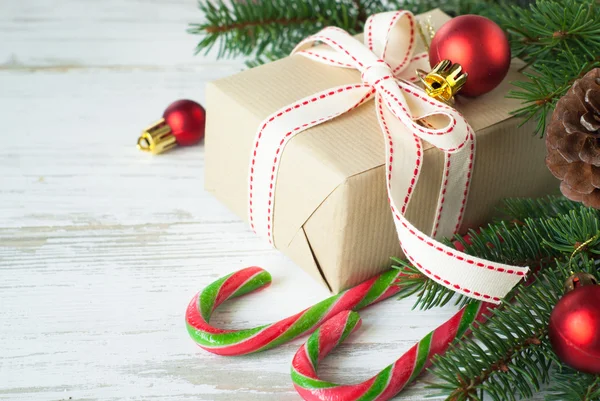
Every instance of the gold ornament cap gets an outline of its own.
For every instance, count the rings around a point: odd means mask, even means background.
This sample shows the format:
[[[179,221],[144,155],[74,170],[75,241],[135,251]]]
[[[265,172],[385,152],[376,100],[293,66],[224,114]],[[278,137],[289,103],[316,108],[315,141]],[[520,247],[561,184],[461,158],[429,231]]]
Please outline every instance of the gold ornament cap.
[[[426,93],[431,97],[446,103],[450,103],[453,99],[455,94],[464,86],[469,75],[463,71],[462,67],[459,63],[454,64],[449,60],[442,60],[433,67],[432,71],[428,73],[418,68],[417,75],[423,84]]]
[[[176,138],[172,133],[171,128],[166,123],[164,118],[162,118],[144,130],[142,132],[137,142],[137,149],[154,154],[159,154],[167,151],[177,146]]]
[[[579,272],[574,274],[566,280],[564,286],[564,290],[565,294],[572,291],[577,288],[590,285],[598,285],[598,281],[594,275],[587,273],[583,272]]]

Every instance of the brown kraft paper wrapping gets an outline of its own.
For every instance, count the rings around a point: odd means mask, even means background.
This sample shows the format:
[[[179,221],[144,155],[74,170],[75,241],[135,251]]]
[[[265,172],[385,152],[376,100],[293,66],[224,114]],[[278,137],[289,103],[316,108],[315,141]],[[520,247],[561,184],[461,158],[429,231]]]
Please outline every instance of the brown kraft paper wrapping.
[[[314,127],[292,139],[284,150],[275,189],[274,235],[276,247],[314,277],[336,293],[357,284],[390,267],[389,256],[402,256],[387,197],[384,172],[384,145],[373,102],[368,103],[329,122]],[[296,55],[210,83],[207,88],[207,109],[205,187],[239,216],[247,221],[249,160],[255,134],[261,121],[275,111],[306,96],[339,85],[360,82],[360,72],[327,66]],[[515,58],[506,79],[494,91],[476,98],[458,97],[454,106],[466,117],[476,134],[476,156],[469,197],[461,231],[482,225],[493,217],[502,199],[509,197],[535,197],[557,192],[557,182],[544,166],[545,148],[543,141],[533,135],[533,122],[519,127],[520,121],[508,114],[520,106],[519,101],[504,97],[511,87],[510,82],[524,78],[519,71],[524,63]],[[422,172],[407,212],[408,219],[423,232],[430,232],[443,171],[443,153],[425,142]],[[417,17],[429,18],[435,30],[450,18],[438,9]],[[415,54],[424,51],[424,45],[418,42]]]

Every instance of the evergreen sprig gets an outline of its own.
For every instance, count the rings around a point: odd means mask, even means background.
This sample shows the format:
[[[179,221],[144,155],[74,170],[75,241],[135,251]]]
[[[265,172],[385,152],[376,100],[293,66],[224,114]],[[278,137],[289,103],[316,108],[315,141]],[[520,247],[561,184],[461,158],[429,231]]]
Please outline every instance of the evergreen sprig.
[[[563,294],[563,282],[575,271],[583,271],[597,275],[597,264],[584,254],[577,257],[578,261],[576,269],[569,262],[558,262],[555,267],[542,270],[534,283],[518,292],[513,302],[493,310],[488,321],[484,324],[472,327],[472,337],[455,343],[445,355],[436,359],[432,371],[442,381],[430,386],[436,389],[450,401],[480,401],[488,399],[496,401],[512,401],[530,397],[548,383],[551,376],[551,367],[556,364],[561,364],[554,353],[548,337],[548,321],[553,308]],[[578,394],[588,392],[588,387],[598,385],[593,381],[588,384],[574,382],[573,372],[565,368],[562,373],[568,376],[560,379],[563,384],[558,386],[554,392],[565,398],[553,398],[562,401],[597,400],[598,398],[578,398]],[[573,388],[569,396],[565,390],[567,381]],[[589,391],[590,396],[598,392],[598,388],[592,387]]]
[[[487,323],[472,326],[472,336],[455,343],[449,352],[435,360],[433,372],[441,381],[431,385],[451,401],[512,401],[530,397],[553,378],[547,401],[600,401],[600,377],[577,372],[562,365],[554,353],[548,338],[548,324],[550,313],[563,293],[563,282],[574,272],[583,271],[597,275],[600,264],[600,211],[583,207],[561,198],[549,198],[542,200],[509,200],[505,211],[514,221],[514,229],[524,229],[529,233],[534,232],[534,236],[526,240],[521,248],[510,245],[500,233],[492,239],[479,233],[470,234],[474,244],[465,244],[468,252],[478,256],[505,258],[504,253],[512,249],[522,256],[535,254],[540,257],[534,278],[530,278],[526,287],[522,285],[499,307],[491,311]],[[449,296],[444,291],[429,289],[439,299]],[[500,223],[487,228],[510,229],[508,223]],[[535,218],[521,220],[528,213]],[[552,366],[556,366],[558,371],[553,373]]]
[[[457,342],[443,357],[435,359],[433,372],[443,382],[431,385],[452,401],[480,401],[488,398],[495,401],[514,401],[518,399],[530,397],[549,381],[551,368],[554,363],[560,363],[553,351],[548,336],[548,321],[553,308],[562,294],[564,281],[571,275],[571,269],[568,263],[564,262],[542,271],[533,284],[518,293],[513,303],[493,310],[487,323],[474,327],[472,335],[469,339]],[[589,260],[579,265],[579,270],[591,273],[596,273],[595,264]]]
[[[600,20],[598,20],[598,11],[594,0],[565,0],[561,1],[547,0],[539,0],[527,8],[511,6],[504,8],[505,12],[497,14],[498,22],[507,30],[510,36],[514,56],[522,58],[526,61],[535,61],[539,59],[550,60],[563,51],[570,51],[574,54],[587,55],[588,60],[599,56],[592,51],[600,45]]]
[[[521,100],[523,106],[515,110],[513,114],[523,119],[523,124],[531,119],[536,120],[535,134],[543,135],[548,119],[560,98],[565,95],[575,80],[581,77],[594,68],[600,66],[600,62],[582,59],[567,51],[557,56],[557,60],[546,60],[535,62],[530,70],[523,72],[527,80],[512,82],[518,88],[510,91],[506,97]]]
[[[201,36],[195,52],[208,52],[216,46],[218,58],[242,56],[247,58],[250,67],[287,56],[298,42],[326,26],[337,26],[353,34],[362,32],[366,20],[370,15],[381,12],[402,9],[418,14],[438,7],[449,13],[454,15],[473,10],[482,4],[481,0],[251,0],[199,0],[198,6],[204,15],[205,22],[191,23],[187,32]],[[492,0],[483,3],[494,3]]]
[[[523,106],[512,113],[527,121],[534,118],[537,122],[535,132],[543,136],[548,116],[554,108],[557,102],[567,91],[575,81],[593,68],[600,66],[600,8],[596,0],[538,0],[535,4],[525,7],[509,6],[495,7],[491,15],[509,34],[513,55],[521,58],[529,64],[529,69],[524,72],[527,80],[514,82],[517,89],[510,92],[508,96],[522,101]]]
[[[252,56],[257,57],[266,56],[271,59],[280,58],[289,53],[300,40],[327,25],[338,25],[348,29],[357,29],[360,25],[359,18],[360,11],[351,0],[305,0],[301,1],[275,0],[235,1],[217,0],[213,1],[199,1],[199,8],[203,12],[206,22],[191,24],[187,32],[203,35],[196,48],[197,52],[211,50],[214,46],[218,46],[218,57]]]
[[[542,197],[544,198],[529,199],[517,198],[504,200],[503,206],[499,211],[508,219],[512,219],[521,222],[528,218],[535,219],[557,217],[555,216],[566,214],[575,209],[582,206],[578,203],[570,200],[564,197],[554,196]]]
[[[552,382],[548,391],[547,401],[564,401],[568,400],[587,401],[596,401],[600,400],[600,376],[583,373],[564,366],[556,368],[552,376]]]

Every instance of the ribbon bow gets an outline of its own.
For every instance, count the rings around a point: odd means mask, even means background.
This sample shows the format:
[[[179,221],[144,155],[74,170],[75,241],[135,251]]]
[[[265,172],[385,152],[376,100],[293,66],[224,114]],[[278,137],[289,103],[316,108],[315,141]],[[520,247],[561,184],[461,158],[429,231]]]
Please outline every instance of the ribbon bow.
[[[386,140],[386,178],[388,195],[402,249],[406,256],[423,274],[445,286],[472,298],[498,303],[528,272],[528,268],[495,263],[459,252],[431,238],[447,237],[457,232],[462,221],[468,195],[475,153],[475,139],[473,131],[465,119],[457,110],[427,96],[425,92],[411,82],[417,79],[413,72],[418,68],[429,69],[427,53],[413,56],[415,44],[415,16],[406,10],[373,15],[367,20],[363,44],[346,32],[336,27],[328,27],[302,41],[293,52],[325,64],[361,71],[362,83],[339,86],[310,96],[277,111],[262,122],[257,132],[251,157],[249,173],[249,220],[254,231],[265,236],[273,243],[274,192],[279,164],[285,146],[292,137],[314,126],[328,121],[348,112],[374,98],[380,126]],[[404,216],[419,177],[423,159],[423,139],[444,152],[445,160],[435,219],[430,237],[419,231]],[[313,46],[317,42],[328,46]]]

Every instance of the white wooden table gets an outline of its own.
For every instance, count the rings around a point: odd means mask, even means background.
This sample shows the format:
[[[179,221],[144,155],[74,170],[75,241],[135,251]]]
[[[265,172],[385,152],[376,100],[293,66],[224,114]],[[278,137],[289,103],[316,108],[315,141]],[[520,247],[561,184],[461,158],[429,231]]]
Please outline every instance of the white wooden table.
[[[215,62],[214,57],[192,56],[197,38],[185,33],[187,23],[201,19],[194,0],[0,0],[0,335],[0,400],[300,400],[289,379],[290,359],[306,337],[260,355],[231,358],[213,356],[196,347],[186,333],[183,316],[188,302],[200,288],[222,275],[248,265],[262,265],[273,274],[274,284],[269,290],[224,305],[214,318],[215,324],[236,329],[283,318],[328,296],[328,292],[283,256],[255,237],[246,225],[203,190],[204,149],[201,145],[154,157],[140,152],[134,147],[140,129],[159,117],[170,101],[187,97],[203,103],[205,82],[241,70],[241,61]],[[451,315],[454,307],[426,312],[411,311],[412,301],[389,300],[362,312],[364,326],[323,363],[321,371],[327,379],[347,383],[365,380],[396,359],[417,340]],[[422,400],[429,392],[420,381],[397,399]]]

